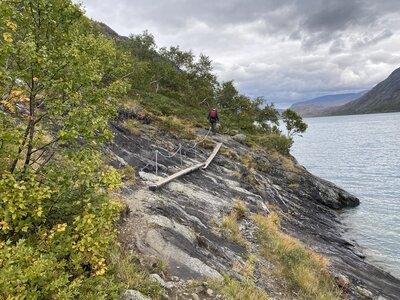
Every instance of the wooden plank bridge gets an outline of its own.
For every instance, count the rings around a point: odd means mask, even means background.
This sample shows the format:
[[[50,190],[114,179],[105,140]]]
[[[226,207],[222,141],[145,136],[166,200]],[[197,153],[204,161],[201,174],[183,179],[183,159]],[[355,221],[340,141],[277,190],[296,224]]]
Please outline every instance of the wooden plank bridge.
[[[152,185],[149,186],[149,190],[153,191],[159,188],[160,188],[173,180],[197,170],[201,168],[206,169],[212,161],[220,149],[222,145],[222,143],[218,143],[211,154],[205,162],[196,164],[196,165],[189,167],[169,176],[166,178],[161,179],[156,183]]]

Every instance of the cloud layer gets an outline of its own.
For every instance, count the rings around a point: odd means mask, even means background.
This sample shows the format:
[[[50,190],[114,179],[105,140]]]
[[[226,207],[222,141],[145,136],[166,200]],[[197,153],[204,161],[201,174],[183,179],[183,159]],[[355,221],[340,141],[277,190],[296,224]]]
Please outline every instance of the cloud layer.
[[[107,24],[119,33],[124,35],[140,33],[147,29],[155,35],[157,43],[162,46],[180,45],[182,49],[192,49],[196,54],[203,53],[211,57],[214,62],[215,71],[221,80],[234,79],[240,91],[251,96],[262,96],[280,106],[286,106],[295,101],[331,93],[358,91],[370,88],[385,78],[395,69],[400,66],[400,2],[396,0],[252,0],[199,1],[193,0],[101,0],[83,0],[88,16]]]

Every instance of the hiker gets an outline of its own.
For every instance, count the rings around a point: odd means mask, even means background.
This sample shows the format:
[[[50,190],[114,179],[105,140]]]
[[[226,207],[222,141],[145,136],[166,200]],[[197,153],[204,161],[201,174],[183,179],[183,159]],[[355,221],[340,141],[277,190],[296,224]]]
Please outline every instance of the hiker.
[[[207,119],[208,119],[211,124],[211,129],[214,134],[216,133],[216,125],[219,120],[218,113],[216,109],[214,107],[213,109],[209,111]]]

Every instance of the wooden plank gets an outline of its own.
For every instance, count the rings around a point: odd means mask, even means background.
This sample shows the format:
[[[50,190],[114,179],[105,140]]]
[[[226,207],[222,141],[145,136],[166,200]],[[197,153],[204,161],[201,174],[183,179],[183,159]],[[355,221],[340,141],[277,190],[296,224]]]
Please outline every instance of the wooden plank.
[[[199,169],[205,165],[205,163],[200,163],[182,170],[168,177],[161,180],[157,183],[149,186],[149,190],[153,191],[165,185],[171,181],[184,175],[192,172]]]
[[[149,185],[149,190],[153,191],[165,185],[175,179],[192,172],[201,168],[206,169],[218,152],[222,145],[222,143],[218,143],[214,149],[212,153],[206,161],[207,162],[200,163],[190,167],[182,170],[166,178],[162,179],[158,182],[153,185]]]
[[[202,169],[206,169],[212,161],[220,149],[222,145],[222,143],[218,143],[214,149],[214,150],[210,156],[207,160],[202,168]]]

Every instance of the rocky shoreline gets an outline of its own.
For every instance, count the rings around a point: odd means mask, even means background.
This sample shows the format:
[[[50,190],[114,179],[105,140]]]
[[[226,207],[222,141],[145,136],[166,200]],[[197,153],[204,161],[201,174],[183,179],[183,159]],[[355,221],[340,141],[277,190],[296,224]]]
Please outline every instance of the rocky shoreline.
[[[245,247],[229,241],[215,232],[215,224],[233,207],[235,199],[239,199],[245,203],[250,213],[269,213],[269,207],[273,207],[280,212],[283,230],[292,236],[297,238],[311,249],[329,258],[331,262],[331,271],[346,288],[349,299],[398,299],[400,292],[400,280],[365,261],[362,250],[354,243],[343,238],[344,229],[339,216],[340,210],[358,205],[358,199],[335,185],[311,174],[294,159],[284,159],[255,151],[229,136],[217,135],[210,139],[223,143],[224,147],[207,171],[198,171],[171,183],[159,191],[149,192],[147,185],[157,179],[154,174],[154,147],[174,150],[179,143],[183,145],[184,165],[195,164],[195,154],[188,150],[191,144],[159,131],[150,125],[142,125],[134,135],[116,121],[113,125],[115,135],[114,142],[107,149],[113,158],[112,164],[117,167],[131,166],[140,172],[141,183],[134,187],[125,186],[123,196],[131,212],[126,217],[121,231],[127,248],[140,253],[144,264],[149,263],[160,257],[168,263],[168,272],[161,274],[165,280],[178,277],[178,282],[185,282],[205,277],[218,278],[225,274],[241,280],[242,275],[231,267],[235,262],[244,263],[244,257],[250,253],[256,253],[258,247],[254,235],[254,224],[248,219],[241,220],[239,227],[250,246]],[[262,270],[273,268],[268,261],[260,260],[254,268],[257,286],[265,290],[273,299],[296,299],[295,295],[283,295],[280,283],[264,276]],[[162,176],[173,173],[180,167],[180,157],[167,159],[160,157],[159,162],[159,171]],[[169,297],[181,295],[177,284],[170,284]],[[196,158],[202,161],[211,150],[199,149]],[[198,130],[199,136],[205,135],[206,130]],[[177,299],[194,299],[189,295]],[[215,299],[206,295],[202,299]]]

